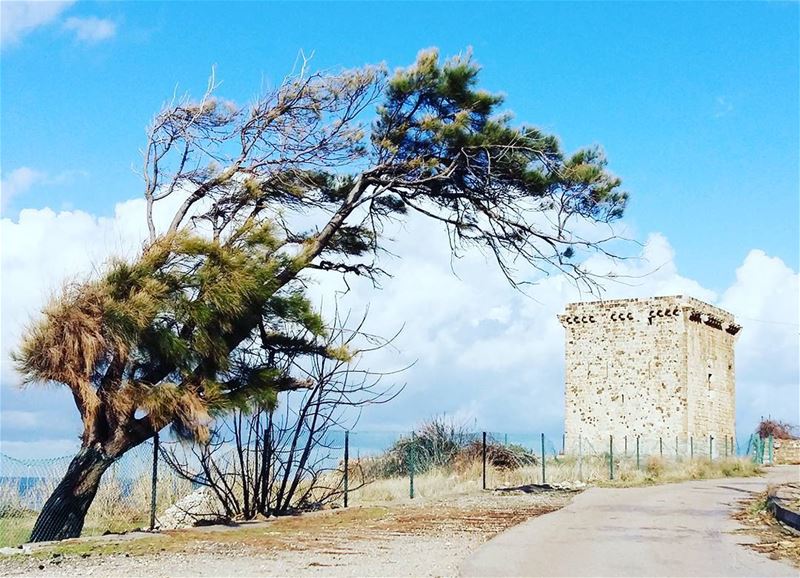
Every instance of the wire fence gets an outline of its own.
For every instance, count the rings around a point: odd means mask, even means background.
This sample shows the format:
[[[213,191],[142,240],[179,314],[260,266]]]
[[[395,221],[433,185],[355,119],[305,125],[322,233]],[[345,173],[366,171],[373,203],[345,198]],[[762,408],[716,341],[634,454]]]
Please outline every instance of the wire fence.
[[[151,508],[153,500],[153,442],[147,442],[129,451],[113,463],[103,475],[99,488],[86,517],[82,535],[99,535],[149,527],[151,510],[164,509],[191,491],[191,484],[179,478],[162,465],[155,494],[155,508]],[[73,456],[65,456],[49,459],[19,459],[0,453],[0,546],[15,546],[28,541],[32,529],[40,511],[65,474]]]
[[[746,439],[705,437],[669,438],[630,436],[600,438],[551,436],[540,433],[471,432],[421,432],[331,432],[325,446],[326,453],[317,462],[325,463],[326,474],[342,486],[340,505],[407,499],[450,491],[511,489],[540,484],[577,486],[585,483],[640,480],[688,467],[720,467],[744,456],[758,464],[773,464],[774,440],[753,435]],[[165,456],[165,444],[156,452],[152,441],[130,450],[107,469],[86,518],[82,535],[95,535],[153,528],[166,510],[201,486],[203,471],[197,463],[195,480],[173,470]],[[0,546],[16,546],[27,542],[40,510],[66,472],[72,456],[43,459],[19,459],[0,453]],[[236,468],[236,459],[225,462]]]

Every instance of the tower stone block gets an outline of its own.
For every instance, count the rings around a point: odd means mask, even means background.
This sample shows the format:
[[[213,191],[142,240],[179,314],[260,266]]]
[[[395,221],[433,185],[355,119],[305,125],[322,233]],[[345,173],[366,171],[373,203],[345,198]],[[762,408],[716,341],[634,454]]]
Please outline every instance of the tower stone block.
[[[720,441],[713,453],[718,453],[724,440],[735,435],[735,381],[734,342],[741,328],[730,313],[693,298],[681,296],[570,303],[559,319],[566,331],[565,398],[566,402],[565,429],[567,448],[573,450],[579,436],[587,446],[584,451],[607,449],[610,435],[621,445],[622,439],[633,440],[638,436],[651,443],[661,437],[671,449],[677,440],[682,444],[693,438],[707,447],[709,435]]]

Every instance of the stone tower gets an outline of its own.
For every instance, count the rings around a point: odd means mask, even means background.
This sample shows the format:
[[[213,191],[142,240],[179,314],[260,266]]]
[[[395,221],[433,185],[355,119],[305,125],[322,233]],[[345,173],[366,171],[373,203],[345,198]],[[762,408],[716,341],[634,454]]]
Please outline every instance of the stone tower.
[[[610,435],[614,436],[616,448],[621,450],[622,440],[635,440],[637,435],[652,446],[660,437],[672,452],[678,443],[685,450],[690,439],[707,455],[710,435],[718,441],[713,453],[721,453],[723,441],[734,437],[735,395],[734,343],[741,328],[730,313],[690,297],[671,296],[650,298],[571,303],[559,318],[566,330],[565,413],[566,450],[574,452],[579,435],[585,445],[583,451],[603,451],[607,449]]]

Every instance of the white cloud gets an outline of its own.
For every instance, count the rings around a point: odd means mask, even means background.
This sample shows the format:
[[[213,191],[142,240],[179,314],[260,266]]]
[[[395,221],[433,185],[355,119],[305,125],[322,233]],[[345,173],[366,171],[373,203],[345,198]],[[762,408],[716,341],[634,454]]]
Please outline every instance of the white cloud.
[[[356,316],[369,304],[368,331],[388,337],[404,326],[396,344],[401,352],[383,351],[364,361],[374,369],[393,369],[415,360],[420,361],[398,380],[409,382],[406,391],[389,405],[369,408],[358,429],[404,429],[426,417],[446,412],[490,430],[559,432],[563,415],[563,361],[564,333],[555,317],[569,300],[586,299],[561,275],[540,279],[527,296],[511,289],[490,259],[474,251],[452,264],[457,276],[453,274],[446,236],[434,223],[414,218],[388,236],[398,239],[390,248],[399,258],[387,258],[380,264],[394,276],[383,281],[384,290],[374,290],[368,282],[350,281],[351,290],[340,297],[340,308],[351,308]],[[673,248],[663,235],[655,233],[646,238],[640,258],[617,262],[596,255],[587,263],[596,272],[618,274],[618,282],[607,283],[606,298],[675,294],[687,294],[721,306],[739,316],[744,328],[737,346],[738,424],[749,430],[762,413],[798,422],[798,273],[777,258],[752,250],[737,271],[736,281],[720,296],[678,272]],[[117,204],[113,217],[99,217],[80,211],[22,210],[17,221],[2,219],[2,378],[5,411],[26,411],[42,401],[53,422],[74,409],[64,390],[30,390],[14,397],[9,407],[7,389],[18,380],[8,364],[7,352],[17,340],[22,326],[66,276],[89,273],[111,254],[133,255],[145,238],[144,203],[139,199]],[[338,275],[318,276],[311,290],[315,300],[331,307],[333,292],[345,290]],[[165,220],[168,210],[156,215]],[[64,437],[64,428],[54,436]]]
[[[4,410],[0,412],[0,419],[3,429],[32,429],[42,426],[39,412],[29,411]]]
[[[723,96],[718,96],[715,101],[714,112],[714,118],[720,118],[729,114],[734,110],[734,106],[729,99]]]
[[[69,439],[60,438],[34,441],[16,441],[0,440],[0,452],[8,456],[21,460],[38,460],[36,459],[49,460],[55,458],[66,458],[74,456],[80,446],[80,441],[76,438]],[[69,462],[65,461],[65,467]]]
[[[395,237],[401,239],[391,251],[402,258],[383,265],[395,276],[385,282],[383,291],[373,291],[365,284],[356,286],[341,299],[340,306],[358,309],[370,301],[370,330],[387,336],[403,325],[405,329],[396,342],[406,361],[420,360],[408,374],[409,390],[397,403],[372,410],[361,425],[405,422],[403,427],[436,412],[474,414],[482,426],[491,429],[559,431],[563,417],[563,370],[564,332],[556,318],[567,302],[595,298],[581,293],[561,275],[540,279],[527,297],[510,289],[495,267],[475,253],[455,263],[457,278],[451,274],[446,239],[432,223],[415,221]],[[756,319],[781,319],[794,325],[775,325],[740,319],[745,329],[737,345],[738,367],[738,426],[748,430],[762,413],[782,414],[785,420],[798,422],[797,274],[781,261],[754,250],[738,271],[737,281],[723,296],[678,273],[673,247],[664,236],[655,232],[647,237],[639,258],[616,262],[601,256],[592,257],[586,265],[598,273],[614,273],[616,281],[605,282],[604,298],[685,294],[727,308],[736,314]],[[331,294],[330,280],[315,289],[320,295]]]
[[[96,17],[88,17],[84,18],[76,17],[70,17],[63,24],[64,29],[74,33],[77,40],[83,42],[91,44],[112,38],[116,33],[117,26],[115,22],[109,19],[103,19]]]
[[[3,47],[15,44],[26,35],[39,27],[44,26],[56,20],[61,13],[74,2],[70,1],[26,1],[0,2],[0,43]]]
[[[735,283],[723,293],[719,305],[735,314],[743,327],[737,346],[737,381],[748,386],[740,391],[738,402],[746,407],[754,416],[769,415],[797,424],[800,410],[800,389],[798,385],[798,366],[800,354],[800,305],[800,276],[779,259],[767,255],[761,250],[752,250],[737,270]]]
[[[42,186],[62,185],[71,181],[77,177],[85,177],[89,173],[79,170],[67,170],[53,175],[42,171],[23,166],[15,169],[9,173],[0,180],[0,208],[6,209],[14,198],[26,193],[35,187]]]
[[[13,197],[17,196],[27,191],[36,184],[41,182],[45,179],[45,174],[28,167],[20,167],[10,172],[0,180],[0,206],[5,208]]]

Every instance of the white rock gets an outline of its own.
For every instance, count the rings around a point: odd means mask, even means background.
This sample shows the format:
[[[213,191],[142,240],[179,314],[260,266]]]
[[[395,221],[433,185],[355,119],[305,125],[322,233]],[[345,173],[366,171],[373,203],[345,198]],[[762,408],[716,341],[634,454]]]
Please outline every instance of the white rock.
[[[203,487],[194,491],[171,506],[158,518],[158,528],[164,530],[192,527],[203,524],[223,523],[227,521],[224,508],[211,489]]]

